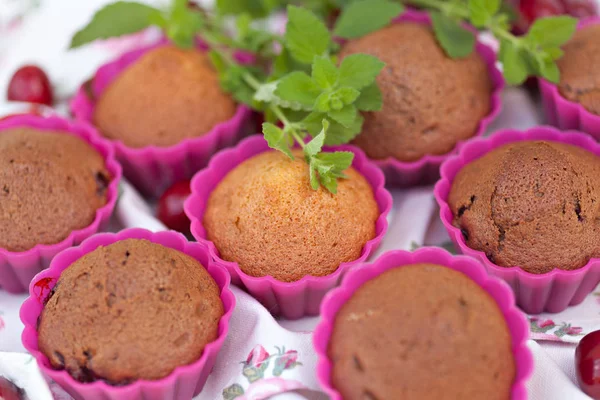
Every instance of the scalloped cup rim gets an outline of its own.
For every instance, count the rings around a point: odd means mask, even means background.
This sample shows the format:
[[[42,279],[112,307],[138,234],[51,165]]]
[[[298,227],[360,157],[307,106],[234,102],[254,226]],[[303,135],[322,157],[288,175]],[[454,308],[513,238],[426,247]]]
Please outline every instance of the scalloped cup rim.
[[[67,237],[59,242],[51,244],[37,244],[28,250],[17,252],[0,247],[0,256],[13,258],[28,258],[44,251],[48,251],[55,247],[62,247],[74,242],[76,235],[83,234],[90,236],[97,232],[102,221],[112,213],[116,205],[118,194],[118,186],[122,176],[122,169],[116,159],[114,147],[106,140],[98,136],[93,126],[84,121],[71,121],[56,115],[43,116],[33,115],[16,115],[0,121],[0,135],[3,130],[24,126],[31,127],[41,130],[51,130],[67,132],[83,140],[102,156],[107,170],[113,175],[107,191],[107,200],[105,204],[96,210],[94,220],[88,225],[82,228],[71,231]],[[75,130],[85,131],[86,137],[72,131]],[[63,125],[59,129],[56,125]],[[12,268],[19,269],[19,265]]]
[[[112,385],[103,380],[98,380],[88,383],[83,383],[75,379],[65,370],[57,370],[46,364],[48,359],[39,349],[34,349],[28,340],[35,337],[35,348],[38,344],[38,331],[29,319],[39,317],[44,306],[37,312],[32,310],[39,301],[36,297],[34,289],[35,283],[46,278],[52,278],[58,280],[63,271],[71,264],[64,266],[64,262],[72,258],[76,260],[97,248],[128,239],[145,239],[169,247],[161,242],[161,237],[169,237],[175,239],[182,247],[182,253],[189,247],[199,246],[204,248],[210,258],[206,242],[189,242],[181,233],[174,231],[151,232],[141,228],[129,228],[116,233],[103,233],[97,234],[85,240],[79,245],[65,250],[57,255],[52,262],[49,268],[39,273],[32,281],[29,288],[29,295],[23,304],[20,311],[20,318],[25,326],[22,335],[22,341],[24,346],[33,356],[43,374],[55,380],[58,376],[64,378],[80,393],[96,389],[113,394],[120,395],[141,390],[145,388],[162,388],[166,385],[175,385],[179,377],[186,374],[192,374],[204,368],[210,353],[219,351],[228,333],[230,319],[236,304],[235,297],[230,288],[230,277],[226,270],[214,262],[209,258],[209,265],[203,267],[209,271],[209,267],[218,275],[218,279],[223,279],[223,284],[220,288],[220,298],[224,307],[224,312],[219,321],[217,338],[205,346],[200,357],[192,363],[176,367],[168,376],[155,380],[139,379],[129,384],[121,386]],[[215,277],[209,272],[210,276],[216,281]]]
[[[500,130],[485,138],[478,138],[466,144],[459,153],[449,158],[441,167],[441,178],[436,184],[434,190],[435,197],[440,207],[440,218],[445,228],[453,237],[463,253],[474,255],[490,269],[496,272],[504,274],[510,273],[518,275],[525,280],[534,281],[549,281],[555,278],[564,279],[579,277],[586,274],[593,264],[599,262],[600,258],[590,258],[584,266],[573,270],[564,270],[557,268],[542,274],[536,274],[526,271],[519,266],[503,267],[491,262],[483,251],[473,249],[467,245],[459,229],[455,227],[447,217],[452,214],[447,201],[449,189],[457,173],[468,164],[502,145],[519,141],[538,140],[546,140],[583,147],[573,142],[585,142],[589,145],[584,148],[600,157],[600,145],[589,136],[584,133],[572,130],[566,131],[561,131],[556,128],[542,125],[526,130],[506,129]],[[485,151],[481,152],[475,157],[466,157],[465,153],[473,148],[481,148],[485,145]],[[500,139],[511,136],[508,140],[498,143]],[[590,148],[595,148],[595,152]]]
[[[369,183],[373,191],[373,195],[379,206],[379,199],[384,205],[384,209],[379,208],[379,215],[375,221],[376,231],[376,236],[367,241],[363,247],[360,256],[355,260],[341,263],[333,273],[322,276],[306,275],[299,280],[291,282],[280,281],[270,275],[259,277],[249,275],[242,271],[238,263],[222,259],[215,244],[206,238],[206,233],[201,220],[204,214],[204,209],[201,217],[197,216],[192,207],[194,203],[202,202],[202,197],[194,188],[208,180],[205,178],[212,176],[213,172],[220,160],[233,156],[241,162],[245,161],[255,155],[271,150],[261,135],[253,135],[239,142],[237,146],[222,150],[213,157],[207,167],[195,174],[190,183],[192,193],[185,202],[184,207],[185,212],[191,222],[191,229],[193,237],[209,242],[209,251],[218,262],[235,270],[237,275],[252,283],[266,282],[271,286],[275,286],[283,288],[295,288],[309,284],[316,284],[331,280],[339,276],[363,261],[370,255],[378,245],[387,231],[388,226],[387,217],[392,207],[392,197],[385,188],[385,180],[380,169],[373,165],[369,165],[370,161],[361,149],[353,145],[327,146],[323,150],[342,150],[354,152],[355,156],[353,163],[359,163],[363,166],[358,171]],[[257,142],[261,142],[263,149],[251,156],[245,157],[240,154],[252,146],[256,146]],[[210,189],[214,190],[218,182]],[[374,187],[372,180],[377,181]],[[366,175],[372,175],[371,179]]]
[[[333,328],[333,322],[340,309],[362,285],[389,270],[417,263],[436,263],[464,274],[492,297],[500,310],[510,332],[513,354],[515,362],[515,378],[511,388],[511,398],[521,400],[527,399],[526,382],[533,372],[534,367],[533,358],[527,344],[529,336],[529,328],[524,315],[515,304],[515,299],[511,289],[504,281],[486,274],[480,267],[476,260],[470,257],[461,255],[453,256],[444,249],[433,247],[424,247],[412,252],[401,250],[393,250],[385,253],[372,263],[365,263],[364,268],[356,269],[348,273],[340,287],[334,289],[327,294],[321,306],[321,319],[314,332],[313,345],[317,355],[317,377],[321,386],[332,400],[342,400],[341,394],[333,386],[330,381],[332,364],[327,353],[327,348]],[[396,259],[402,260],[398,262],[392,262]]]

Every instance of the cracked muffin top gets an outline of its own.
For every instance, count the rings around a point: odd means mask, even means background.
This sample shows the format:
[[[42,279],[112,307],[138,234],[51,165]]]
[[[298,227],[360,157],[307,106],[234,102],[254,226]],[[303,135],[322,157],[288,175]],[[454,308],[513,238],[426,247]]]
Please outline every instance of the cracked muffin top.
[[[515,364],[512,352],[512,339],[506,322],[497,304],[489,294],[464,274],[442,266],[427,264],[414,264],[389,270],[362,285],[339,310],[334,321],[328,352],[332,365],[332,383],[345,400],[374,400],[393,399],[414,400],[437,399],[468,399],[509,400],[515,373]]]
[[[217,74],[206,55],[196,50],[184,50],[171,46],[163,46],[149,51],[126,69],[104,90],[97,100],[94,110],[93,122],[107,138],[123,141],[126,146],[137,148],[149,146],[168,147],[176,144],[187,138],[202,136],[208,132],[217,124],[231,119],[236,112],[236,105],[233,99],[222,91]]]
[[[367,180],[352,167],[344,171],[348,179],[339,179],[336,196],[321,187],[316,191],[311,188],[309,180],[309,168],[301,152],[295,151],[295,161],[278,151],[267,151],[245,161],[228,173],[211,194],[207,204],[203,219],[208,239],[214,242],[224,260],[237,262],[244,273],[255,277],[271,276],[280,281],[297,281],[307,275],[324,276],[333,273],[342,262],[352,261],[359,257],[366,242],[375,237],[375,224],[380,213],[371,187]]]
[[[463,167],[454,180],[447,200],[454,215],[454,225],[460,228],[467,244],[471,248],[485,252],[490,261],[501,266],[518,266],[531,273],[546,273],[555,268],[570,270],[584,266],[590,258],[600,257],[600,158],[584,149],[570,145],[546,141],[522,141],[508,144],[495,149]]]
[[[392,25],[358,39],[347,42],[341,50],[340,59],[351,54],[366,53],[380,58],[386,65],[376,79],[383,96],[383,107],[381,111],[363,113],[365,120],[361,134],[353,141],[372,159],[382,159],[392,157],[402,161],[415,161],[428,154],[438,155],[447,153],[453,149],[458,141],[467,139],[475,135],[480,122],[490,111],[492,84],[486,63],[476,51],[461,59],[450,59],[437,42],[431,29],[424,24],[401,22]]]
[[[75,230],[84,228],[91,224],[95,218],[97,209],[105,205],[107,201],[107,189],[111,178],[101,154],[83,140],[67,132],[53,131],[43,131],[26,127],[8,129],[0,132],[0,247],[15,252],[27,251],[38,244],[52,244],[59,243]]]
[[[53,368],[64,369],[76,379],[82,382],[104,380],[113,385],[123,385],[139,379],[156,380],[169,375],[176,367],[189,364],[199,359],[206,344],[217,338],[219,321],[224,312],[218,286],[202,265],[195,259],[181,252],[146,240],[128,239],[98,248],[80,258],[63,271],[56,285],[48,298],[39,320],[39,348],[49,359]]]
[[[563,48],[565,55],[557,61],[559,67],[561,79],[558,87],[561,94],[569,100],[580,104],[593,114],[600,115],[600,70],[598,67],[600,63],[600,24],[592,24],[576,32],[574,36]]]

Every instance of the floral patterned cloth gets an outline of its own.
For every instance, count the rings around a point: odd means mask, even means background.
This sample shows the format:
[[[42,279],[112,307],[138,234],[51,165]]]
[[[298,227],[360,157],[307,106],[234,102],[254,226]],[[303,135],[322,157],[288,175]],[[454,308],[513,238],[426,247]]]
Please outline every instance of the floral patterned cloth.
[[[203,391],[197,398],[202,400],[229,399],[247,400],[276,399],[326,399],[318,390],[315,372],[316,357],[312,349],[311,333],[318,321],[317,317],[294,321],[276,320],[257,302],[244,292],[234,289],[238,304],[231,321],[231,330],[215,367]],[[36,62],[47,70],[60,98],[65,99],[102,63],[123,51],[154,39],[155,33],[150,32],[123,40],[114,40],[72,52],[66,52],[69,36],[82,24],[88,20],[93,10],[109,0],[67,0],[55,1],[33,0],[0,0],[0,93],[5,93],[8,79],[17,67],[27,62]],[[536,359],[536,371],[529,385],[530,398],[536,400],[587,399],[574,383],[573,362],[574,344],[586,333],[600,328],[600,288],[581,304],[558,314],[544,314],[530,317],[532,339],[530,346]],[[431,187],[408,190],[393,190],[394,207],[389,217],[390,223],[388,234],[375,256],[392,249],[409,249],[425,245],[438,245],[453,250],[438,217]],[[18,317],[18,310],[25,296],[8,294],[0,289],[0,375],[26,364],[30,358],[27,354],[14,354],[25,351],[20,342],[21,324]],[[122,195],[118,204],[113,229],[136,226],[154,230],[165,229],[152,215],[152,208],[125,182]],[[504,95],[504,111],[492,130],[507,127],[524,129],[540,123],[539,109],[522,90],[508,89]],[[55,399],[64,400],[70,399],[60,388],[50,385]],[[0,103],[0,116],[9,112],[13,107]],[[31,400],[47,400],[37,394],[30,396]],[[1,15],[10,8],[13,18]],[[18,45],[12,46],[13,40],[18,35]],[[20,3],[21,7],[17,13],[15,4]],[[9,2],[14,7],[5,7]]]

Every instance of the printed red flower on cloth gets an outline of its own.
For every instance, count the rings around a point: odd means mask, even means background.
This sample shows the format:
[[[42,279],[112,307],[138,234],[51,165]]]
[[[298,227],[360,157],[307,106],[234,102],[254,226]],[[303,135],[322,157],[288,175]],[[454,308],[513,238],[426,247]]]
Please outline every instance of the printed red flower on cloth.
[[[248,365],[256,367],[261,367],[264,361],[268,359],[270,355],[263,346],[257,345],[249,354],[245,363]]]
[[[299,389],[305,386],[298,381],[280,378],[283,372],[303,364],[298,359],[298,351],[294,350],[290,350],[286,351],[284,347],[275,346],[276,352],[269,354],[262,345],[256,345],[250,352],[246,360],[241,362],[242,366],[242,374],[246,379],[249,385],[237,383],[234,383],[223,389],[222,394],[224,400],[261,400],[277,394]],[[270,363],[273,358],[274,362]]]
[[[273,375],[278,376],[285,370],[293,368],[300,363],[297,362],[298,356],[297,350],[289,350],[275,360],[275,365],[273,371]]]

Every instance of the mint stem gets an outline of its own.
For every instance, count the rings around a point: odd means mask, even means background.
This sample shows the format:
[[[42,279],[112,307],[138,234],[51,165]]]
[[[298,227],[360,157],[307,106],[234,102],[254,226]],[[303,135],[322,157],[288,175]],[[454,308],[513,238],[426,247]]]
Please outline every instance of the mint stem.
[[[469,21],[470,17],[470,12],[468,8],[461,8],[460,5],[455,4],[442,0],[410,0],[409,4],[412,4],[439,11],[450,17],[458,18]],[[505,28],[499,25],[497,18],[491,18],[482,28],[489,30],[497,39],[509,41],[516,47],[523,47],[521,39],[513,34]],[[402,0],[401,2],[406,3],[406,1]]]
[[[297,129],[297,124],[291,123],[283,111],[278,105],[269,103],[268,106],[275,116],[277,116],[284,125],[284,130],[290,134],[302,149],[305,149],[305,144],[302,138],[303,136]],[[211,32],[202,32],[201,34],[203,38],[209,45],[211,49],[216,52],[231,66],[237,64],[229,51],[225,51],[219,47],[218,43],[210,33]],[[261,83],[250,71],[245,71],[242,76],[244,80],[250,87],[256,91],[260,88]]]

